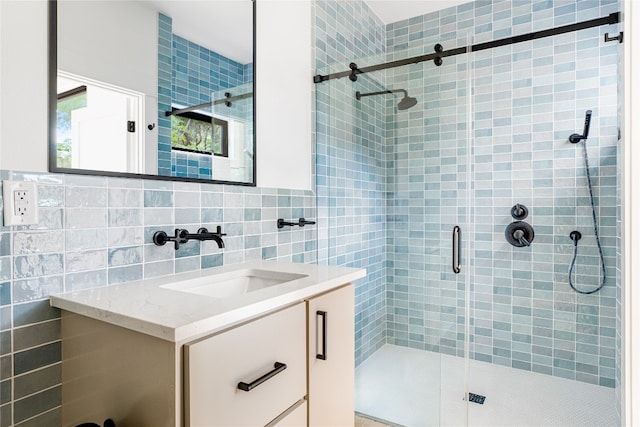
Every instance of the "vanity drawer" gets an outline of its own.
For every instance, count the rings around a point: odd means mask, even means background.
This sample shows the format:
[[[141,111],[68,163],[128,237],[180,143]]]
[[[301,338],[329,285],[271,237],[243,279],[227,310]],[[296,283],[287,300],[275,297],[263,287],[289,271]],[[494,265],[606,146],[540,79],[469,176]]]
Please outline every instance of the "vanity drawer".
[[[306,395],[306,312],[304,302],[208,338],[184,346],[184,379],[185,394],[184,399],[185,423],[186,427],[241,426],[264,426]],[[267,378],[257,386],[251,388],[259,378]],[[239,383],[244,383],[249,392],[239,389]]]

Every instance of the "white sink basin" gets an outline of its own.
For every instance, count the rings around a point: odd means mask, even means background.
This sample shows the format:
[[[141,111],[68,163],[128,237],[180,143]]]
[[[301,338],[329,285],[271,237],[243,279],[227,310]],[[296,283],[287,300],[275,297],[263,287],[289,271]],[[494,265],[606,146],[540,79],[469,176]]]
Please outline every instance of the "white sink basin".
[[[237,296],[294,280],[306,277],[306,275],[273,271],[254,269],[245,269],[227,273],[220,274],[173,283],[161,286],[161,288],[168,289],[216,298],[225,298]]]

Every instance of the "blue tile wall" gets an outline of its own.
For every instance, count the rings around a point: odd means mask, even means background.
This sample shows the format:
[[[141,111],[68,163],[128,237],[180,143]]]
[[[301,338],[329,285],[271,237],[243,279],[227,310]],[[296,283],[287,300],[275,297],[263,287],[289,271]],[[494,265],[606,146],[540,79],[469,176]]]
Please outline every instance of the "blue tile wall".
[[[0,171],[0,179],[37,182],[39,202],[39,224],[30,226],[0,227],[0,395],[0,426],[60,426],[61,377],[60,312],[48,305],[49,294],[89,288],[260,259],[274,259],[313,263],[317,260],[316,231],[313,227],[277,229],[277,218],[316,218],[315,196],[309,191],[265,189],[208,184],[52,174],[40,174]],[[226,234],[226,248],[220,249],[212,242],[191,242],[176,252],[170,244],[159,248],[152,243],[152,234],[158,230],[172,231],[177,227],[195,230],[203,226],[213,230],[218,224]]]
[[[319,242],[332,263],[345,263],[351,258],[362,256],[370,271],[382,272],[384,285],[369,277],[358,289],[366,296],[379,295],[372,289],[385,289],[385,300],[363,299],[356,312],[356,338],[367,336],[367,343],[357,342],[356,358],[359,363],[378,347],[380,341],[462,356],[466,337],[471,341],[471,357],[496,364],[612,387],[619,383],[620,338],[619,237],[619,190],[617,176],[618,45],[603,43],[604,32],[616,33],[616,28],[607,26],[446,59],[442,68],[426,62],[359,77],[358,81],[334,80],[316,86],[318,211],[328,218],[330,226]],[[385,26],[385,35],[379,38],[368,21],[357,18],[358,2],[316,5],[317,68],[320,74],[348,69],[348,62],[368,65],[432,52],[436,42],[449,49],[595,18],[620,10],[620,2],[603,0],[538,2],[500,0],[472,2]],[[578,295],[569,289],[567,275],[573,247],[568,233],[576,228],[585,236],[580,245],[576,281],[590,290],[598,281],[598,254],[594,238],[581,148],[567,142],[568,135],[581,130],[586,108],[595,111],[588,147],[602,241],[608,274],[605,289],[594,295]],[[511,222],[510,209],[517,202],[531,207],[528,220],[537,231],[534,246],[515,249],[504,240],[504,228]],[[354,100],[355,90],[365,91],[405,88],[420,101],[412,110],[397,111],[394,96]],[[368,243],[379,244],[378,236],[386,234],[382,269],[376,269],[375,254],[360,250],[361,236],[349,226],[362,223],[372,230]],[[451,273],[451,229],[461,224],[465,238],[463,275]],[[384,216],[381,224],[371,224],[361,209],[359,220],[348,221],[359,206]],[[345,21],[358,23],[341,37],[331,33]],[[371,342],[371,323],[381,313],[386,313]],[[465,321],[470,321],[471,336],[465,337]],[[467,319],[465,303],[472,307]],[[466,285],[471,288],[467,302]]]
[[[173,163],[171,145],[171,121],[170,117],[166,117],[163,112],[171,110],[172,106],[173,93],[172,89],[173,85],[173,44],[172,19],[162,14],[159,14],[158,21],[158,127],[158,175],[167,176],[171,176]]]
[[[467,270],[471,278],[471,357],[479,360],[611,387],[615,386],[616,250],[616,191],[617,101],[616,95],[617,46],[602,42],[604,32],[616,28],[598,28],[481,52],[469,57],[457,70],[470,66],[472,143],[470,156],[456,142],[454,131],[467,128],[466,117],[446,116],[456,105],[468,109],[465,75],[455,77],[456,63],[447,57],[445,68],[421,67],[427,87],[419,94],[428,104],[414,113],[416,124],[393,121],[396,152],[401,155],[403,135],[407,132],[411,162],[406,170],[395,168],[397,181],[416,179],[422,166],[415,158],[421,154],[436,174],[424,176],[427,187],[440,190],[435,202],[425,204],[424,215],[436,217],[431,227],[441,226],[440,245],[447,242],[451,207],[457,206],[458,220],[466,224],[460,208],[469,203],[469,244]],[[607,15],[620,7],[616,2],[566,2],[529,3],[504,1],[470,3],[423,17],[421,30],[414,22],[404,21],[387,26],[388,47],[396,54],[421,43],[429,47],[440,39],[456,47],[467,38],[463,34],[470,30],[474,42],[496,39],[496,33],[513,35]],[[412,316],[394,321],[404,335],[392,341],[458,355],[463,353],[464,334],[459,320],[463,313],[460,302],[465,300],[458,281],[443,270],[435,296],[438,304],[428,306],[426,315],[432,319],[426,333],[412,333]],[[598,284],[597,251],[593,235],[581,148],[566,142],[569,134],[581,130],[585,109],[592,109],[597,117],[588,144],[599,214],[599,224],[609,274],[606,287],[596,295],[582,296],[569,290],[566,274],[573,248],[567,234],[575,228],[583,233],[576,277],[577,283]],[[506,243],[502,233],[511,220],[508,210],[517,202],[531,207],[529,220],[537,232],[533,247],[517,250]],[[388,83],[413,85],[411,66],[408,72],[390,72]],[[409,243],[409,254],[431,247],[426,239]],[[408,233],[392,233],[411,240],[411,226],[420,226],[422,218],[412,221],[409,207]],[[394,264],[406,263],[402,247],[396,244]],[[407,306],[404,298],[388,300],[393,310]],[[423,131],[428,142],[411,147],[411,136],[419,137]],[[451,29],[450,33],[425,35],[426,28]],[[405,38],[401,29],[413,26],[418,36]],[[472,183],[469,194],[459,193],[466,188],[467,170]],[[435,125],[431,130],[419,124],[421,118]],[[391,274],[393,286],[405,280]],[[446,260],[448,249],[440,252],[442,265]],[[429,114],[429,107],[438,107],[436,115]],[[426,278],[427,294],[433,282]],[[443,127],[445,119],[451,131]]]
[[[367,277],[356,282],[355,355],[357,365],[385,343],[386,306],[385,302],[386,282],[386,260],[385,189],[387,157],[384,134],[385,116],[383,110],[372,107],[363,112],[355,107],[355,89],[345,81],[316,85],[316,185],[319,222],[318,249],[319,261],[323,263],[367,268]],[[317,71],[322,74],[345,69],[357,57],[362,66],[383,53],[384,26],[364,2],[342,1],[318,1],[314,3],[315,53]],[[367,77],[362,79],[364,86],[372,90],[381,86],[376,80]]]
[[[211,101],[214,91],[220,94],[213,99],[222,99],[223,93],[233,87],[232,96],[251,91],[253,76],[253,64],[241,64],[172,33],[172,19],[159,13],[158,100],[159,107],[158,130],[158,175],[190,178],[211,179],[213,175],[212,155],[184,152],[171,150],[171,121],[163,114],[174,105],[185,107],[202,104]],[[246,141],[252,140],[253,136],[252,120],[248,120],[253,110],[251,100],[235,101],[230,109],[222,105],[214,107],[214,112],[229,117],[238,119],[251,124],[245,127]]]

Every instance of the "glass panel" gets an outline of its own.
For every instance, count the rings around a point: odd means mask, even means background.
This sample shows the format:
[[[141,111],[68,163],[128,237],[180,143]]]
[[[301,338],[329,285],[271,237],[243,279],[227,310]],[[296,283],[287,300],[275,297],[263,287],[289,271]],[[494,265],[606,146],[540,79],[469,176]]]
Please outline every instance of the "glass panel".
[[[212,175],[214,179],[228,181],[244,181],[249,180],[253,177],[254,163],[254,146],[253,141],[254,137],[253,118],[253,84],[245,84],[212,93],[214,121],[225,124],[227,135],[226,140],[226,151],[222,145],[220,151],[213,159],[213,168]]]
[[[470,319],[473,335],[470,349],[469,392],[486,397],[483,404],[469,402],[469,425],[620,425],[616,412],[616,320],[616,211],[617,81],[618,43],[604,43],[604,32],[616,32],[615,27],[604,26],[473,53],[473,123],[472,218],[475,229],[471,238],[474,263]],[[571,290],[568,274],[577,249],[572,279],[579,291],[595,291],[601,280],[601,261],[593,223],[594,219],[583,150],[587,146],[595,214],[607,270],[604,288],[588,296]],[[563,23],[568,24],[607,15],[618,7],[615,2],[602,6],[594,1],[563,17]],[[552,2],[537,7],[536,30],[558,27],[559,9]],[[586,110],[592,110],[590,137],[575,144],[568,141],[571,134],[583,134]],[[530,12],[514,5],[506,9],[510,22],[531,20]],[[583,235],[576,248],[569,234],[577,230]],[[513,35],[528,33],[528,27],[513,29]],[[476,31],[476,38],[492,37],[490,28],[486,34]]]
[[[389,265],[387,301],[388,318],[387,349],[393,351],[391,366],[402,367],[395,380],[401,380],[396,390],[387,390],[393,402],[385,419],[401,425],[421,426],[456,425],[464,424],[465,407],[463,402],[465,339],[465,280],[468,270],[462,259],[457,259],[459,253],[466,254],[463,247],[467,231],[466,218],[466,173],[467,167],[466,144],[466,57],[448,58],[440,68],[428,62],[388,70],[388,87],[395,89],[405,88],[418,102],[413,108],[402,110],[403,100],[391,98],[386,100],[390,156],[388,172],[389,176],[388,223]],[[454,407],[444,406],[451,394],[457,394]],[[408,57],[414,52],[396,52],[393,58]],[[454,265],[460,268],[460,274],[454,273]]]
[[[460,227],[460,263],[464,264],[467,250],[467,154],[468,89],[466,55],[450,58],[440,67],[428,62],[358,75],[356,82],[344,77],[316,85],[318,206],[328,225],[324,231],[327,264],[366,267],[369,275],[356,286],[356,412],[375,419],[406,426],[437,426],[444,422],[457,425],[466,422],[464,395],[466,282],[469,268],[463,264],[461,274],[453,273],[454,227]],[[403,50],[381,57],[359,59],[356,63],[361,67],[416,55],[413,51]],[[346,70],[340,63],[318,73],[322,75]],[[449,406],[443,406],[442,396],[451,397]]]
[[[616,27],[608,25],[443,59],[441,68],[430,62],[359,75],[357,81],[331,80],[317,85],[318,206],[327,223],[320,240],[325,263],[366,267],[370,276],[356,285],[356,412],[396,425],[620,425],[620,381],[621,369],[620,290],[615,263],[620,243],[616,217],[620,207],[618,182],[618,43],[605,43],[604,32],[616,33]],[[557,6],[553,1],[527,8],[513,2],[474,2],[410,20],[406,31],[400,23],[387,26],[387,56],[354,60],[361,67],[433,52],[432,40],[443,40],[447,50],[609,15],[620,7],[618,2]],[[583,133],[587,109],[592,112],[590,138],[571,145],[569,135]],[[455,233],[460,226],[461,244],[460,274],[454,274]],[[405,93],[418,100],[410,109],[397,108]],[[601,258],[607,271],[603,289],[598,289],[602,277]],[[382,228],[369,216],[373,214],[385,217]],[[341,63],[320,74],[347,70]],[[583,238],[571,240],[577,230]]]
[[[384,73],[374,73],[369,75],[361,75],[355,83],[346,78],[327,81],[316,85],[317,180],[316,185],[319,216],[319,250],[321,263],[367,268],[367,277],[355,283],[356,306],[355,353],[356,364],[361,366],[387,343],[387,234],[386,230],[387,194],[387,167],[389,156],[386,134],[386,97],[367,97],[368,104],[356,100],[356,91],[371,92],[383,88]],[[361,393],[362,387],[356,386],[356,410],[370,416],[381,417],[358,404],[363,401],[375,403],[376,399],[386,399],[393,394],[386,386],[367,384],[363,388],[378,394],[366,396]],[[345,65],[341,63],[319,71],[319,75],[345,70]],[[359,64],[375,64],[376,58],[358,59]],[[376,379],[365,375],[365,381]],[[362,385],[360,378],[355,381]]]

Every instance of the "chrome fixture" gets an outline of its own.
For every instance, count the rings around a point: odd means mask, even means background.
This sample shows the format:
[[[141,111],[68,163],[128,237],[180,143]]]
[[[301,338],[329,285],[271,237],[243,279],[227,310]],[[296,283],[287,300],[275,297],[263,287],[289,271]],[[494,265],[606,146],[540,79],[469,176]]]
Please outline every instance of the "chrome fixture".
[[[189,231],[185,229],[175,229],[175,232],[174,236],[169,236],[165,231],[159,231],[155,232],[152,239],[155,245],[162,246],[169,242],[173,242],[175,251],[179,249],[180,245],[186,243],[190,240],[197,240],[201,241],[210,240],[214,240],[217,244],[219,248],[224,248],[225,246],[222,236],[226,236],[226,233],[222,233],[221,226],[217,226],[217,229],[215,233],[211,233],[205,228],[199,228],[196,234],[189,233]]]
[[[403,98],[400,101],[397,106],[398,110],[405,110],[411,108],[417,104],[417,99],[412,97],[408,97],[408,92],[404,89],[398,89],[394,90],[389,90],[367,93],[362,93],[358,91],[356,93],[356,99],[359,100],[363,97],[391,93],[403,92],[404,94]]]

